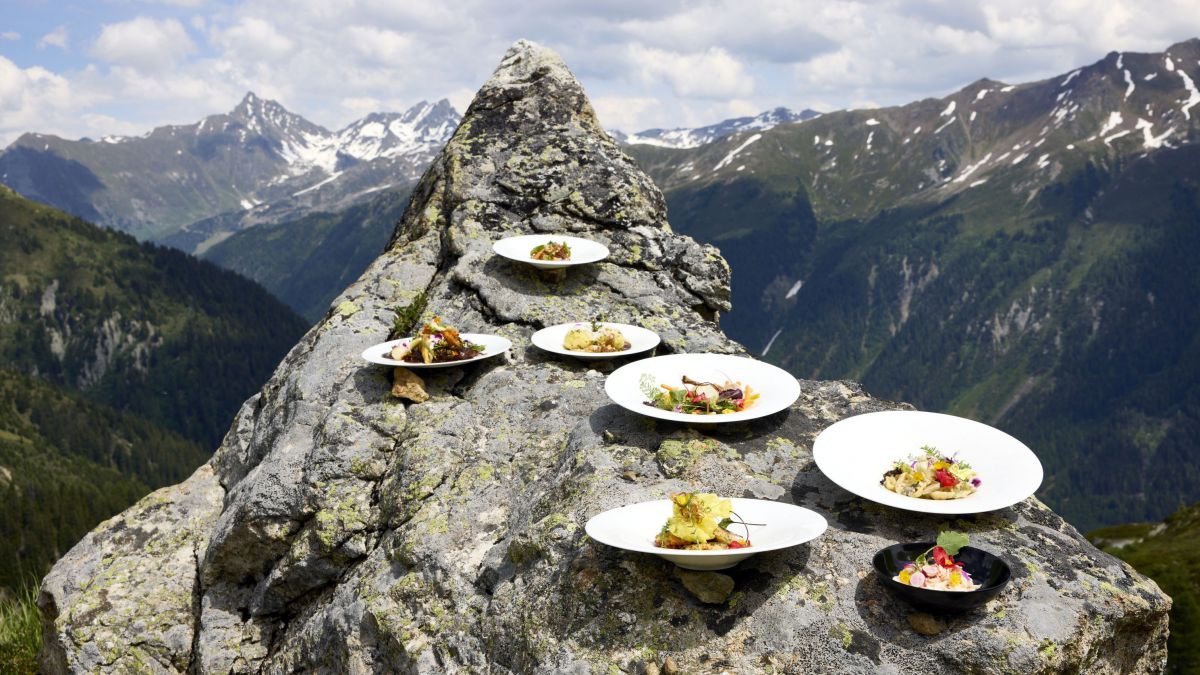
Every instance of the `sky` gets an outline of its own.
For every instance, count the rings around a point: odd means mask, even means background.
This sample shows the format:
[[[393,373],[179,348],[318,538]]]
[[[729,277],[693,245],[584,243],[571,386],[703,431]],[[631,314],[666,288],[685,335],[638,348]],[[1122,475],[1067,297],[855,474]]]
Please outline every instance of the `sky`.
[[[586,89],[605,127],[632,132],[654,127],[697,126],[782,106],[823,111],[893,105],[949,93],[983,76],[1012,83],[1049,77],[1098,60],[1111,51],[1161,51],[1177,41],[1200,36],[1200,0],[900,0],[847,2],[838,0],[626,0],[494,2],[474,0],[3,0],[0,24],[0,148],[29,130],[72,138],[139,134],[161,124],[192,123],[209,114],[230,111],[248,90],[335,130],[370,112],[401,111],[422,100],[449,99],[461,112],[512,42],[525,37],[558,50]]]

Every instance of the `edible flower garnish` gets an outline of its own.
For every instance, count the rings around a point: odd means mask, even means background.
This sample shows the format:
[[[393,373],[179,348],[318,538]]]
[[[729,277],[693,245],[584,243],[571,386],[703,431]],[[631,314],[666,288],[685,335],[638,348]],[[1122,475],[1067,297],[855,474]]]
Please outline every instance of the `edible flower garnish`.
[[[670,497],[674,511],[655,538],[656,547],[687,550],[725,550],[751,547],[748,526],[759,524],[745,522],[732,511],[731,501],[710,493],[674,493]],[[746,529],[746,536],[742,538],[726,529],[735,522]]]
[[[962,563],[954,560],[953,556],[958,554],[961,549],[968,544],[969,539],[966,534],[953,531],[942,531],[937,538],[936,545],[923,553],[912,562],[905,565],[893,579],[900,583],[929,590],[954,591],[971,591],[976,590],[982,586],[974,582]]]
[[[929,446],[922,446],[922,453],[894,463],[893,468],[883,474],[881,484],[887,489],[905,496],[937,500],[960,499],[973,494],[982,482],[970,465]]]
[[[424,325],[418,335],[407,342],[394,346],[391,352],[391,358],[409,363],[439,363],[471,359],[483,352],[486,347],[464,341],[456,329],[443,323],[440,317],[435,316],[432,320]]]

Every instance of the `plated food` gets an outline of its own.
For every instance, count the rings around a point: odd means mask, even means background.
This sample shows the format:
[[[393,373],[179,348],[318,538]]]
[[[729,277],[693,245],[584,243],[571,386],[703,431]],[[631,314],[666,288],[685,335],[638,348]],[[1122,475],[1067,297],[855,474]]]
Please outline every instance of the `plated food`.
[[[576,236],[539,234],[508,237],[494,242],[493,250],[496,254],[515,261],[529,264],[542,269],[555,269],[597,262],[607,257],[609,253],[607,247],[598,242]]]
[[[675,386],[663,383],[656,385],[652,375],[646,374],[641,379],[640,386],[647,399],[644,404],[665,410],[695,415],[731,414],[743,411],[752,406],[759,396],[750,392],[750,387],[740,382],[728,381],[721,383],[701,382],[684,375],[680,379],[680,384]]]
[[[972,495],[983,482],[976,472],[965,462],[945,454],[927,444],[921,448],[921,452],[896,462],[891,469],[884,473],[881,483],[887,489],[904,496],[937,500],[960,499]]]
[[[684,568],[700,570],[726,569],[757,553],[787,548],[805,543],[821,535],[827,527],[826,519],[811,510],[791,504],[766,500],[734,498],[723,499],[711,493],[699,493],[710,495],[718,504],[705,500],[692,505],[699,506],[706,503],[714,510],[702,510],[696,514],[702,517],[693,535],[685,526],[696,521],[690,514],[681,516],[684,522],[674,521],[680,507],[675,497],[638,503],[607,510],[588,520],[585,530],[590,538],[600,543],[629,551],[656,555]],[[703,543],[713,546],[708,548],[673,548],[656,545],[665,524],[675,522],[677,527],[671,529],[681,539],[691,536],[698,538],[712,527],[709,517],[716,521],[715,525],[733,533],[740,529],[739,520],[748,524],[748,531],[743,539],[754,542],[748,546],[725,546],[711,545],[711,537]],[[741,516],[736,520],[731,520],[732,529],[721,525],[724,517],[718,518],[724,507],[720,502],[728,502],[731,517]]]
[[[572,351],[592,353],[609,353],[627,351],[631,348],[632,344],[615,325],[606,325],[598,321],[594,321],[587,325],[579,326],[568,330],[562,342],[563,348]]]
[[[952,531],[946,531],[939,534],[936,544],[921,554],[913,561],[905,564],[892,580],[914,587],[940,591],[965,592],[977,590],[982,584],[975,583],[962,562],[956,562],[953,557],[969,542],[968,535]]]
[[[759,418],[787,409],[800,396],[800,384],[792,375],[773,365],[746,357],[718,354],[677,354],[646,359],[627,364],[609,375],[605,384],[606,392],[615,403],[636,413],[660,419],[692,423],[731,423]]]
[[[558,242],[550,241],[544,244],[539,244],[533,247],[530,252],[530,258],[534,260],[547,261],[567,261],[571,259],[571,254],[570,249],[566,242]]]
[[[431,321],[423,325],[418,336],[412,339],[393,346],[389,356],[393,359],[410,364],[428,364],[470,360],[483,352],[486,347],[463,339],[458,330],[443,323],[440,317],[435,316]]]
[[[439,317],[435,317],[423,326],[417,336],[390,341],[375,345],[365,350],[362,355],[367,361],[377,364],[410,368],[436,368],[457,366],[505,353],[511,346],[511,342],[505,338],[493,335],[459,333],[457,329],[445,323]]]
[[[984,550],[965,545],[966,535],[953,532],[941,532],[936,543],[924,542],[894,544],[881,550],[873,557],[872,564],[881,583],[897,596],[923,609],[940,613],[965,611],[984,604],[1001,593],[1011,578],[1011,570],[1006,562],[997,556]]]
[[[750,524],[743,521],[733,512],[730,500],[721,498],[711,493],[688,492],[672,494],[670,500],[674,510],[654,540],[656,547],[683,550],[719,550],[750,548],[749,531]],[[742,537],[726,529],[735,523],[734,519],[746,529],[746,536]]]
[[[594,360],[618,358],[645,352],[655,348],[660,342],[659,336],[653,331],[635,325],[598,321],[554,325],[538,331],[531,338],[533,344],[544,351],[585,360]]]
[[[1044,469],[1033,451],[1012,436],[985,424],[946,414],[911,411],[885,411],[845,418],[822,431],[813,444],[813,457],[819,469],[835,484],[860,497],[892,507],[926,513],[949,514],[979,513],[1009,507],[1032,496],[1041,484]]]

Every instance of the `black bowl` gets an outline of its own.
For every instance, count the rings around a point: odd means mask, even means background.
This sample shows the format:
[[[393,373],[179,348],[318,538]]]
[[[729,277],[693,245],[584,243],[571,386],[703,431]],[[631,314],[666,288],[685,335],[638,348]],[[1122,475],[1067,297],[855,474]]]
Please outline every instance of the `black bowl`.
[[[962,612],[984,604],[1001,592],[1010,580],[1011,570],[1003,560],[988,552],[972,547],[963,547],[955,557],[955,561],[961,562],[974,581],[982,584],[979,589],[972,591],[942,591],[919,588],[897,582],[893,579],[907,563],[911,562],[935,545],[932,543],[907,543],[893,545],[879,551],[873,558],[873,565],[883,584],[899,596],[922,609],[938,612]]]

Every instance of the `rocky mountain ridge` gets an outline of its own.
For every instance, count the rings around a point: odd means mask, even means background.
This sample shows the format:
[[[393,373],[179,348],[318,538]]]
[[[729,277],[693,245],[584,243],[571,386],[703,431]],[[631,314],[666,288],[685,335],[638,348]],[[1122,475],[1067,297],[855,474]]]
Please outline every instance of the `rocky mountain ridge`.
[[[793,123],[815,118],[822,114],[810,109],[806,109],[796,113],[785,107],[778,107],[751,117],[741,117],[724,120],[715,124],[695,128],[649,129],[637,133],[627,134],[617,130],[610,130],[610,135],[618,142],[629,145],[646,145],[679,149],[694,148],[705,145],[739,132],[756,130],[761,131],[783,124]]]
[[[408,186],[417,179],[461,119],[448,101],[418,103],[403,113],[373,113],[337,131],[329,131],[273,102],[249,93],[231,112],[207,117],[195,124],[161,126],[141,136],[72,141],[42,134],[24,134],[0,154],[0,181],[26,196],[98,223],[130,232],[140,238],[160,240],[187,251],[201,250],[231,233],[262,222],[278,222],[316,210],[340,210],[383,189]]]
[[[729,269],[716,250],[670,231],[662,194],[602,130],[581,87],[555,53],[523,40],[511,48],[417,188],[388,248],[291,352],[262,391],[245,403],[217,455],[183,484],[159,491],[91,533],[59,562],[42,586],[46,670],[197,672],[582,672],[645,672],[668,657],[682,671],[722,670],[730,672],[1024,671],[1153,672],[1163,668],[1168,600],[1151,582],[1090,544],[1034,498],[1012,509],[955,520],[977,545],[1013,556],[1015,580],[987,609],[946,621],[913,615],[867,572],[872,552],[891,542],[929,537],[941,519],[882,510],[838,490],[814,468],[810,448],[816,432],[845,415],[897,406],[869,397],[854,383],[804,381],[801,400],[786,413],[711,434],[643,419],[608,402],[599,370],[544,355],[526,345],[534,329],[603,312],[612,320],[640,323],[661,333],[664,352],[742,352],[715,321],[729,306]],[[727,575],[683,575],[662,560],[600,546],[582,534],[587,517],[607,508],[700,486],[725,494],[791,501],[825,514],[831,530],[810,545],[753,557]],[[507,360],[442,371],[426,379],[431,400],[410,406],[389,398],[388,374],[361,362],[361,349],[386,337],[398,309],[423,291],[438,314],[459,327],[504,334],[517,344]],[[499,236],[529,232],[574,232],[606,242],[613,254],[606,261],[552,280],[491,255],[490,243]],[[719,583],[734,592],[701,603],[691,590]],[[912,632],[912,624],[940,634],[936,639]]]

